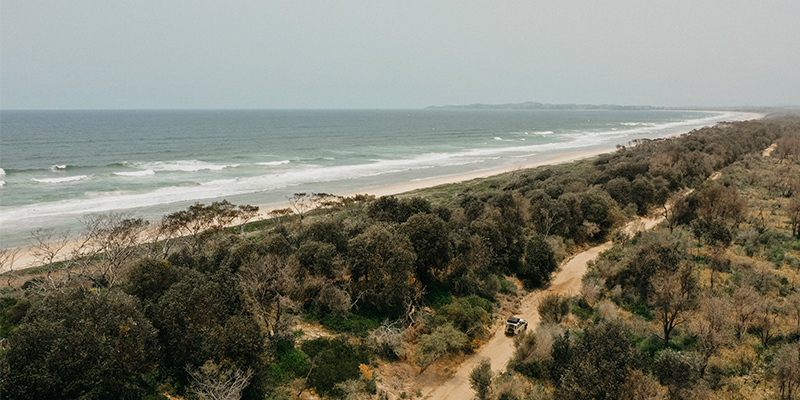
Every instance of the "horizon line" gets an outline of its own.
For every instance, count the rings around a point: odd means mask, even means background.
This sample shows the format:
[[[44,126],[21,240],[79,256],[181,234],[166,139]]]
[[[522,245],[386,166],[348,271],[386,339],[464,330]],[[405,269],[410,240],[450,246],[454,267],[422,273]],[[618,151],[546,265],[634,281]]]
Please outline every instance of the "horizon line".
[[[270,108],[248,107],[232,108],[153,108],[0,108],[0,112],[7,111],[358,111],[425,110],[430,109],[468,111],[499,111],[503,110],[536,111],[537,109],[506,108],[480,109],[469,109],[473,106],[510,106],[534,102],[523,102],[521,103],[475,103],[460,105],[431,105],[422,107],[372,108],[361,107],[345,108],[282,108],[278,107]],[[573,106],[618,107],[649,107],[653,109],[644,111],[673,110],[728,110],[732,111],[746,109],[776,109],[793,110],[800,109],[800,105],[791,105],[769,106],[765,105],[717,106],[661,106],[639,105],[596,104],[582,103],[539,103],[550,106],[562,106],[569,105]],[[560,111],[558,110],[570,111],[570,109],[551,109],[543,108],[538,110]],[[574,108],[573,112],[581,108]]]

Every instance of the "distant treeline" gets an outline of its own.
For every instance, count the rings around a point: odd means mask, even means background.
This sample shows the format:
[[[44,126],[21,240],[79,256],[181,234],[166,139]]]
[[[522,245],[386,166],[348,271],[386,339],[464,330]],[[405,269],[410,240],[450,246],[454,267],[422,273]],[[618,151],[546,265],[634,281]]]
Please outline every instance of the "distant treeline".
[[[799,130],[798,119],[785,118],[720,124],[671,139],[642,140],[593,159],[517,172],[479,182],[454,184],[431,196],[341,197],[297,194],[290,208],[270,219],[229,229],[227,225],[249,221],[256,209],[223,202],[195,205],[154,224],[113,215],[91,218],[84,253],[68,261],[45,265],[22,277],[23,283],[3,290],[0,332],[4,338],[2,356],[2,392],[8,398],[157,398],[162,392],[201,397],[211,390],[233,390],[247,398],[285,398],[312,387],[326,396],[343,397],[359,381],[360,389],[380,397],[374,378],[362,371],[375,358],[412,361],[422,370],[447,353],[471,350],[486,335],[497,296],[515,294],[517,287],[505,277],[517,277],[528,290],[546,286],[559,261],[581,246],[606,241],[631,217],[661,207],[677,191],[698,187],[716,170],[748,157],[754,157],[787,132]],[[301,341],[294,330],[300,316],[348,336]],[[604,326],[586,334],[614,334],[616,326]],[[142,232],[149,232],[149,241],[141,243]],[[308,200],[323,206],[311,210]],[[44,261],[57,259],[41,252]]]

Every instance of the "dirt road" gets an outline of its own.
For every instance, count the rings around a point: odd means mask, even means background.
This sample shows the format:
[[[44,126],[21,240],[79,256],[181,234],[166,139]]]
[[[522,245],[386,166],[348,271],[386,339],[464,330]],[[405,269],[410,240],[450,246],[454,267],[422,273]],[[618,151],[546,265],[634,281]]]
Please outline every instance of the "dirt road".
[[[503,371],[513,354],[513,338],[505,335],[503,326],[496,330],[488,343],[480,348],[476,353],[461,364],[452,378],[440,386],[429,388],[423,391],[425,399],[446,400],[462,400],[474,398],[474,391],[470,388],[469,379],[469,373],[483,360],[490,360],[493,371]],[[553,279],[549,288],[530,293],[522,300],[521,313],[517,315],[530,322],[528,330],[534,330],[538,327],[540,320],[537,309],[540,299],[551,293],[570,295],[578,294],[581,289],[582,278],[587,268],[587,262],[595,258],[602,252],[612,247],[612,242],[607,242],[578,254],[561,267]],[[663,216],[654,218],[641,218],[628,224],[625,229],[631,234],[641,230],[648,230],[663,220]]]

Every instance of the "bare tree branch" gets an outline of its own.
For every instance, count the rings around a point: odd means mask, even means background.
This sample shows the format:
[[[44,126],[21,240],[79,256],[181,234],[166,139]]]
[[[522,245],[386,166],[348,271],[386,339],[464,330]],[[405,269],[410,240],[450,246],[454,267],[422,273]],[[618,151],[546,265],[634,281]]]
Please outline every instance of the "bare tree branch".
[[[188,389],[195,394],[202,400],[239,400],[242,396],[242,392],[249,384],[251,378],[254,373],[252,369],[243,370],[235,366],[227,367],[227,368],[208,360],[200,369],[186,368],[191,378],[192,382]]]

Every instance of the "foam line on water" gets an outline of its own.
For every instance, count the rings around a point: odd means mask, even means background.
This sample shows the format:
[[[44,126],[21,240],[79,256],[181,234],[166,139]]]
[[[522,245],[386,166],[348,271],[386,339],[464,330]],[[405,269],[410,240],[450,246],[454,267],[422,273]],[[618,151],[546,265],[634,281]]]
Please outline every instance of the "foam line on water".
[[[41,178],[43,179],[32,178],[31,180],[35,182],[49,184],[55,184],[71,182],[79,181],[83,180],[90,179],[90,177],[86,175],[81,175],[77,176],[73,176],[60,178]]]
[[[151,170],[142,170],[144,171],[123,172],[117,172],[113,173],[114,175],[132,177],[144,176],[148,176],[155,175],[155,171]]]
[[[195,172],[205,170],[219,171],[228,168],[235,168],[240,166],[240,164],[214,164],[197,160],[180,160],[176,161],[162,161],[138,163],[131,163],[131,167],[139,168],[145,170],[152,170],[156,172]]]
[[[257,165],[268,166],[274,166],[288,164],[292,161],[289,160],[284,160],[280,161],[262,162],[258,162],[254,163]]]

